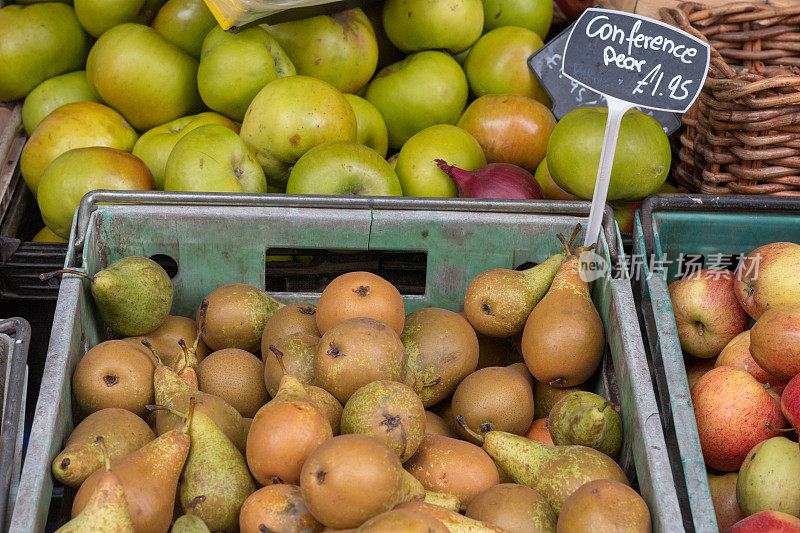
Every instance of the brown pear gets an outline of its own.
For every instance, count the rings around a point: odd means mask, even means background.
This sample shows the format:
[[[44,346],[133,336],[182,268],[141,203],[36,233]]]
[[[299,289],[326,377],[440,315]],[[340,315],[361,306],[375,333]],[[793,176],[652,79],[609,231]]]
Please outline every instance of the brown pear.
[[[409,502],[398,505],[395,509],[414,510],[422,512],[439,520],[448,528],[451,533],[508,533],[507,531],[497,526],[473,519],[460,514],[444,507],[423,502]]]
[[[468,442],[437,435],[425,435],[415,455],[405,463],[404,467],[421,482],[424,488],[429,491],[451,494],[459,499],[463,506],[469,505],[473,498],[490,487],[499,483],[499,474],[495,465],[490,456],[479,447]]]
[[[120,340],[109,340],[101,343],[92,348],[80,359],[73,375],[72,388],[77,403],[83,412],[89,414],[104,408],[119,408],[127,410],[144,417],[147,413],[146,405],[153,403],[153,373],[154,365],[151,355],[141,346]]]
[[[187,344],[191,344],[196,335],[197,325],[193,319],[185,317],[170,315],[160,327],[144,336],[130,337],[123,339],[141,346],[141,340],[147,339],[162,358],[163,363],[171,367],[174,363],[176,358],[181,352],[178,348],[178,341],[182,340]],[[208,355],[209,349],[202,340],[198,345],[196,355],[198,362]]]
[[[426,491],[414,477],[404,470],[397,455],[392,449],[376,438],[364,435],[341,435],[328,440],[312,452],[303,466],[300,478],[300,487],[308,509],[323,524],[332,528],[356,528],[371,518],[391,509],[398,504],[409,501],[422,500]]]
[[[333,436],[331,426],[316,404],[310,400],[303,386],[294,376],[287,374],[283,378],[275,398],[262,407],[255,415],[247,437],[246,457],[251,473],[260,484],[265,485],[276,483],[298,484],[302,466],[311,452]]]
[[[263,380],[264,370],[264,365],[260,359],[249,352],[235,348],[229,348],[213,352],[197,365],[197,377],[200,390],[223,399],[244,417],[252,417],[268,400],[267,391]]]
[[[90,498],[81,512],[66,524],[57,530],[57,533],[134,533],[134,525],[131,519],[122,483],[118,476],[110,470],[110,461],[107,451],[103,450],[103,454],[105,470],[98,479]],[[97,437],[96,444],[103,449],[103,437]]]
[[[309,398],[319,409],[322,414],[329,422],[334,436],[340,434],[340,428],[343,411],[343,407],[335,397],[322,388],[312,385],[304,385],[304,388]]]
[[[274,345],[281,338],[298,333],[319,337],[321,336],[316,321],[316,306],[309,303],[293,303],[277,309],[267,322],[263,331],[261,341],[261,354],[266,354],[270,345]],[[287,360],[287,369],[291,368]]]
[[[423,512],[409,509],[395,509],[397,510],[388,511],[370,519],[359,527],[356,531],[358,533],[450,533],[450,530],[439,520]]]
[[[297,332],[281,338],[266,346],[262,352],[264,360],[263,378],[269,395],[275,397],[284,373],[278,361],[278,357],[281,358],[288,374],[295,376],[304,385],[311,385],[315,384],[314,367],[314,357],[320,338],[303,332]]]
[[[111,461],[123,457],[137,450],[155,438],[153,431],[144,420],[127,410],[115,408],[108,408],[92,413],[73,430],[68,439],[64,449],[53,461],[52,468],[54,477],[61,482],[72,487],[79,487],[89,475],[102,468],[104,463],[102,446],[96,441],[101,435]]]
[[[535,381],[533,389],[534,391],[534,419],[547,418],[553,406],[563,397],[574,391],[582,390],[583,388],[579,386],[562,388],[554,387],[539,381]]]
[[[506,366],[524,361],[522,355],[508,338],[500,338],[477,334],[479,349],[479,358],[477,368],[478,369],[494,366]]]
[[[239,513],[239,527],[241,533],[260,533],[269,532],[296,533],[317,532],[322,531],[323,527],[308,510],[304,501],[299,487],[294,485],[274,484],[263,487],[251,494],[245,501]]]
[[[190,448],[190,439],[184,428],[165,433],[136,451],[111,463],[111,469],[121,481],[131,518],[137,533],[162,533],[168,530],[172,519],[177,488],[179,477]],[[86,479],[76,494],[72,508],[72,517],[75,518],[87,505],[92,495],[105,473],[98,470]]]
[[[522,341],[523,356],[530,372],[537,380],[559,388],[575,386],[587,380],[596,370],[602,359],[605,342],[603,323],[591,298],[589,284],[581,278],[579,256],[588,248],[579,248],[572,254],[566,240],[559,234],[568,256],[560,266],[548,292],[532,311],[525,325]]]
[[[533,533],[556,532],[557,516],[545,498],[533,489],[513,483],[495,485],[475,497],[467,508],[465,515],[473,519],[496,525],[511,533]]]
[[[263,332],[267,322],[274,312],[283,305],[258,288],[250,285],[234,284],[221,287],[213,291],[203,300],[209,303],[205,320],[205,328],[202,339],[210,349],[215,351],[227,348],[237,348],[256,353],[260,347]]]
[[[489,367],[476,371],[465,378],[455,391],[451,404],[454,413],[463,416],[471,431],[481,434],[494,430],[503,431],[519,435],[525,434],[534,420],[534,400],[530,375],[521,363],[507,367]],[[465,430],[459,428],[459,434],[466,439],[476,443]]]
[[[443,418],[433,412],[425,410],[425,432],[429,435],[439,435],[452,438],[457,438],[456,434]]]
[[[558,517],[557,531],[563,533],[577,531],[590,531],[600,533],[648,533],[652,532],[650,512],[647,505],[640,495],[627,485],[610,479],[601,479],[588,482],[577,489],[564,502]]]
[[[439,402],[451,394],[462,380],[475,370],[478,363],[479,353],[478,339],[473,328],[463,316],[448,310],[436,308],[425,308],[413,312],[407,315],[401,337],[405,350],[408,355],[408,366],[423,385],[419,394],[426,408]]]

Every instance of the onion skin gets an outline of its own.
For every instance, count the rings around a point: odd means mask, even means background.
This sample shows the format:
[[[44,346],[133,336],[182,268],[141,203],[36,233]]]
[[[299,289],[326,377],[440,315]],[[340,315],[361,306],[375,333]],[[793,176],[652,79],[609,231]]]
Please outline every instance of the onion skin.
[[[457,185],[459,192],[459,197],[464,198],[515,199],[544,199],[543,192],[531,173],[516,165],[505,163],[491,163],[473,171],[469,171],[447,164],[444,160],[436,159],[436,163]]]

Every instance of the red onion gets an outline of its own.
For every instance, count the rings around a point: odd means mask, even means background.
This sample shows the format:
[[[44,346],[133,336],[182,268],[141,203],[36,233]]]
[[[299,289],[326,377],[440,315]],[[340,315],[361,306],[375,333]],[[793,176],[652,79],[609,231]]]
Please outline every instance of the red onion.
[[[528,199],[543,199],[543,192],[531,173],[516,165],[505,163],[491,163],[473,171],[469,171],[447,164],[444,160],[436,159],[436,164],[453,179],[457,186],[461,198]]]

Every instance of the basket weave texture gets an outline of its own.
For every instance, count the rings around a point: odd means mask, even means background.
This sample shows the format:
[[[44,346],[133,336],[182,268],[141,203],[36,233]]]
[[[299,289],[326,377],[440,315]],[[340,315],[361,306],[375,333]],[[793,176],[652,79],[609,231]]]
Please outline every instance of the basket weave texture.
[[[680,137],[679,160],[673,169],[673,176],[681,189],[711,194],[786,195],[800,197],[800,0],[795,6],[779,7],[749,2],[728,4],[714,9],[692,2],[680,3],[677,8],[662,8],[659,13],[664,21],[706,40],[711,46],[711,62],[705,86],[692,108],[683,117],[684,129]]]

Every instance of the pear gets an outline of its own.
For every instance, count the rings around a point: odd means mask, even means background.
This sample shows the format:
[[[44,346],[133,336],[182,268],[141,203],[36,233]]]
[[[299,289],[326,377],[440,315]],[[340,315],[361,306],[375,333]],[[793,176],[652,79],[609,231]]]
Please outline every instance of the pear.
[[[309,398],[319,409],[322,414],[328,421],[332,429],[333,436],[340,434],[340,427],[343,411],[343,407],[335,397],[324,389],[313,385],[304,385],[304,388]]]
[[[82,511],[65,525],[58,529],[56,533],[134,533],[134,525],[131,519],[121,480],[111,469],[109,456],[103,445],[103,437],[97,437],[96,442],[101,449],[104,458],[105,470],[98,478],[91,496]]]
[[[243,420],[239,412],[220,398],[200,391],[192,387],[180,376],[173,370],[163,365],[159,360],[155,370],[153,379],[156,404],[181,412],[188,412],[190,398],[194,397],[196,401],[196,411],[203,413],[213,420],[222,431],[241,452],[245,451],[246,435]],[[156,415],[156,433],[160,435],[183,425],[181,418],[168,410],[159,410]],[[143,340],[144,345],[150,345]]]
[[[298,379],[289,374],[285,374],[282,379],[276,396],[255,414],[247,437],[246,456],[250,470],[257,481],[263,485],[274,483],[284,483],[297,484],[300,478],[300,471],[309,454],[318,446],[333,436],[331,425],[317,405],[311,401],[303,386]],[[279,362],[283,365],[281,355],[276,353]]]
[[[171,522],[179,477],[189,451],[190,438],[186,432],[188,428],[184,427],[180,430],[173,430],[165,433],[136,451],[111,463],[111,467],[122,484],[130,515],[136,533],[162,533],[167,531]],[[105,472],[96,471],[85,480],[76,494],[72,507],[72,518],[78,516],[86,506]]]
[[[584,484],[597,479],[610,479],[622,483],[629,484],[625,474],[615,461],[601,452],[584,446],[550,446],[533,441],[523,437],[500,431],[491,431],[483,435],[474,434],[473,437],[483,441],[483,448],[518,484],[527,486],[535,490],[547,499],[554,511],[558,514],[564,501],[576,490]],[[461,427],[468,428],[460,414],[456,419]]]
[[[207,307],[207,317],[202,339],[212,351],[228,348],[238,348],[255,353],[260,349],[262,335],[266,324],[275,311],[284,306],[264,291],[254,286],[242,284],[234,284],[217,288],[204,298],[203,305]]]
[[[418,395],[407,385],[392,381],[374,381],[358,389],[347,402],[344,408],[341,421],[341,431],[345,434],[357,433],[374,436],[389,445],[398,455],[403,463],[415,453],[425,434],[425,412],[423,404]]]
[[[139,345],[142,339],[146,338],[163,357],[164,363],[168,366],[173,366],[174,362],[173,358],[183,353],[176,350],[177,342],[182,339],[188,343],[195,337],[198,328],[195,320],[186,317],[170,315],[160,327],[144,336],[128,337],[123,340]],[[196,355],[199,362],[211,352],[202,340],[198,346]]]
[[[483,272],[474,278],[467,288],[464,301],[464,313],[477,332],[490,337],[508,337],[522,330],[530,313],[547,292],[558,270],[566,256],[562,253],[553,256],[535,267],[522,271],[498,268]]]
[[[355,533],[450,533],[450,530],[439,520],[430,515],[418,510],[406,509],[395,509],[381,514],[368,520],[357,529]]]
[[[593,393],[585,391],[577,391],[562,397],[553,407],[548,418],[548,429],[555,445],[581,445],[596,449],[615,459],[619,457],[622,441],[622,421],[613,404],[602,397]]]
[[[300,485],[303,497],[310,512],[324,525],[333,528],[356,528],[371,518],[391,509],[396,505],[407,501],[422,500],[425,494],[424,488],[413,476],[404,470],[396,453],[379,439],[365,435],[342,435],[329,439],[312,452],[303,466],[300,476]]]
[[[545,383],[536,381],[533,388],[534,392],[534,419],[547,418],[553,406],[560,399],[564,396],[574,391],[582,390],[580,386],[563,388],[553,387]]]
[[[490,524],[464,516],[447,508],[423,502],[409,502],[398,505],[395,509],[402,510],[414,510],[422,512],[441,521],[448,529],[452,533],[508,533],[506,530],[494,525]]]
[[[650,512],[647,505],[640,495],[626,484],[607,479],[599,479],[587,483],[580,487],[566,499],[558,516],[557,531],[590,531],[600,533],[616,533],[624,531],[630,533],[651,533],[652,527]]]
[[[496,485],[486,490],[473,499],[465,513],[467,517],[496,525],[513,533],[520,532],[529,533],[540,532],[555,533],[556,529],[557,518],[551,507],[544,497],[531,488],[512,483]]]
[[[745,516],[768,510],[779,511],[796,516],[800,515],[800,450],[797,443],[783,437],[774,437],[763,441],[753,447],[743,462],[738,477],[736,490],[739,507]]]
[[[199,517],[193,514],[194,508],[199,504],[205,501],[205,495],[201,495],[194,498],[189,504],[189,509],[185,511],[187,513],[179,517],[174,523],[171,530],[171,533],[211,533],[205,522]]]
[[[582,247],[571,253],[568,244],[562,235],[558,235],[568,255],[559,268],[547,293],[531,312],[523,329],[522,346],[523,356],[530,372],[537,380],[559,388],[575,386],[587,380],[601,363],[605,342],[603,324],[590,295],[588,282],[581,278],[579,256],[590,249]]]
[[[213,531],[235,532],[238,528],[239,511],[244,501],[255,489],[244,457],[209,417],[200,412],[195,412],[189,425],[189,434],[191,441],[191,447],[182,473],[179,496],[183,510],[188,513],[191,509],[193,515],[201,519]],[[202,501],[197,501],[198,496],[203,496]]]
[[[294,485],[274,484],[263,487],[252,494],[244,501],[239,518],[239,525],[241,533],[262,533],[270,531],[286,533],[312,533],[321,531],[323,527],[309,512],[303,499],[300,488]]]
[[[288,373],[294,376],[304,385],[313,385],[315,381],[314,376],[314,358],[320,337],[300,332],[283,337],[268,345],[262,353],[264,360],[264,379],[268,393],[274,398],[284,374],[277,357],[281,357]],[[275,353],[276,357],[270,355]]]
[[[451,494],[426,490],[423,502],[443,507],[444,507],[458,513],[462,506],[461,502],[457,496]]]
[[[146,257],[132,256],[117,260],[93,276],[76,270],[66,269],[40,275],[40,279],[45,280],[62,273],[69,273],[81,276],[91,281],[91,292],[101,318],[111,329],[125,336],[134,336],[145,335],[159,328],[166,320],[172,305],[173,287],[170,278],[161,266]]]
[[[92,413],[77,426],[70,435],[64,449],[54,460],[52,464],[53,476],[59,481],[71,487],[79,487],[87,477],[103,466],[103,447],[96,441],[101,435],[111,461],[117,459],[135,451],[155,438],[153,431],[143,419],[127,410],[115,408],[108,408]]]

